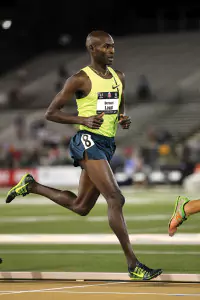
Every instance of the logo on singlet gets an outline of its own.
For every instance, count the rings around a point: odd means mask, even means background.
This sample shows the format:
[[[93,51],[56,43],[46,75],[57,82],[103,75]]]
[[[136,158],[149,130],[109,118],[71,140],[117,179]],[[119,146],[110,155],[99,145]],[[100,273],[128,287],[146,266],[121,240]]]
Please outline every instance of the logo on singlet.
[[[119,87],[119,84],[117,85],[112,85],[112,89],[117,89],[115,88]]]

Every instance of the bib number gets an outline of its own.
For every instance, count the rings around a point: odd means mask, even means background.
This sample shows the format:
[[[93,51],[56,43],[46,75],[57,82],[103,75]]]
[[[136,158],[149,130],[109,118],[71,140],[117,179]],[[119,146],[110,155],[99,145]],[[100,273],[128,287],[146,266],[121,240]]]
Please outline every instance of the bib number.
[[[106,114],[116,114],[118,113],[119,101],[119,93],[117,92],[100,92],[98,93],[97,104],[97,111],[96,109],[97,114],[99,114],[103,112]]]
[[[91,139],[91,135],[87,134],[83,134],[81,137],[81,140],[83,144],[85,149],[87,149],[93,146],[94,144],[93,140]]]

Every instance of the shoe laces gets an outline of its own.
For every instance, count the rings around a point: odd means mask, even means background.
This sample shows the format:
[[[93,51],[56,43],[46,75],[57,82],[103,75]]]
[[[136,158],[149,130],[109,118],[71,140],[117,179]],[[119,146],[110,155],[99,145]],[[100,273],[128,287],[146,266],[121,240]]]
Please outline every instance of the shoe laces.
[[[143,271],[144,271],[145,275],[146,274],[152,271],[153,270],[149,268],[145,265],[139,262],[136,264],[137,267]]]
[[[26,196],[24,195],[28,194],[27,188],[26,185],[24,186],[22,186],[19,191],[18,193],[23,196]]]

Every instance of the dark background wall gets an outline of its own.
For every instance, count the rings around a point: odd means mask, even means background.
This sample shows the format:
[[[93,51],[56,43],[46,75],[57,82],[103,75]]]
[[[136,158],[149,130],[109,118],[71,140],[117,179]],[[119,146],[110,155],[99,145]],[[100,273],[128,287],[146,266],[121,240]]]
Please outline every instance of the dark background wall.
[[[163,32],[175,32],[183,30],[198,30],[200,27],[200,4],[182,4],[169,4],[155,3],[150,6],[148,2],[135,3],[135,1],[124,1],[120,4],[113,0],[101,1],[91,1],[87,0],[75,1],[67,1],[60,0],[48,2],[41,1],[9,0],[0,0],[0,23],[6,19],[12,19],[12,26],[7,31],[0,27],[0,74],[7,71],[11,68],[36,55],[45,51],[52,50],[58,50],[62,48],[60,42],[60,37],[67,34],[71,36],[71,43],[67,46],[66,50],[72,48],[83,48],[86,34],[94,29],[102,29],[109,32],[114,35],[139,34],[143,34]]]

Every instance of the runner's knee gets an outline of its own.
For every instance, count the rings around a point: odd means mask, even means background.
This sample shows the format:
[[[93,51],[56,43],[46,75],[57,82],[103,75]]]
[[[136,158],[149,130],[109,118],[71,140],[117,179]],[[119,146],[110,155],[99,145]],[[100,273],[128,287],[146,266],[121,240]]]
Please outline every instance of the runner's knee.
[[[91,209],[88,207],[80,206],[76,206],[78,207],[74,207],[74,209],[73,209],[75,213],[79,214],[80,216],[84,216],[88,215]]]
[[[107,201],[109,206],[114,207],[114,208],[121,207],[119,208],[123,207],[123,206],[125,202],[125,198],[120,191],[116,191],[112,193],[111,193],[108,198]]]

